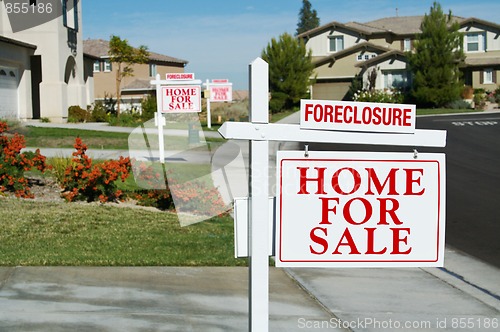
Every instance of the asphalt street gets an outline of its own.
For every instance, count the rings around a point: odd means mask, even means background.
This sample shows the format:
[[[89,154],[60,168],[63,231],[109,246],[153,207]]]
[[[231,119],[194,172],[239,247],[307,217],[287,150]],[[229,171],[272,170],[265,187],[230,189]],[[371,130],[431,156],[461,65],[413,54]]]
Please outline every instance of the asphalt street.
[[[500,267],[500,143],[500,113],[483,113],[473,114],[469,113],[462,115],[450,115],[418,117],[416,127],[420,129],[436,129],[447,130],[447,144],[445,148],[433,148],[405,147],[334,144],[309,144],[309,150],[348,151],[411,151],[415,148],[420,152],[446,152],[447,174],[446,243],[468,254],[495,266]]]

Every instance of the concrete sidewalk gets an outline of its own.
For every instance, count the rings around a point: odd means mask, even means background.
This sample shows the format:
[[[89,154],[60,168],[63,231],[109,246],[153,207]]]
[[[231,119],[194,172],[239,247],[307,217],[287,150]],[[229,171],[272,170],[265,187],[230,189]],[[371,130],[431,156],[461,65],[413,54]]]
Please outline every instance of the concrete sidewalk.
[[[248,331],[248,269],[240,267],[1,267],[0,272],[0,331]],[[430,268],[376,269],[270,269],[270,304],[269,321],[270,331],[393,331],[397,330],[456,331],[461,325],[472,331],[497,331],[500,317],[500,270],[477,261],[461,253],[447,249],[445,269]]]

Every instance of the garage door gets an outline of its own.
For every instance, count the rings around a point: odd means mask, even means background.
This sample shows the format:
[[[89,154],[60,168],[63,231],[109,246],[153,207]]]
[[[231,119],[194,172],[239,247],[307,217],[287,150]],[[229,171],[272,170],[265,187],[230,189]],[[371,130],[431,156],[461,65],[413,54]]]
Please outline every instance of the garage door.
[[[319,82],[314,85],[312,90],[313,94],[312,99],[325,100],[343,100],[343,99],[348,91],[351,84],[350,82],[331,82],[327,83]]]
[[[18,71],[16,68],[12,68],[0,66],[0,118],[18,118]]]

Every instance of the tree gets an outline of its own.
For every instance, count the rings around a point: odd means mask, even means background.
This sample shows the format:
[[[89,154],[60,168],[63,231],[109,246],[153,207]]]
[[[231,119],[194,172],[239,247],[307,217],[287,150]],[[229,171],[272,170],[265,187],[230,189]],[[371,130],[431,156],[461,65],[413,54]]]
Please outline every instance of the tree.
[[[444,15],[440,3],[434,2],[429,15],[426,14],[421,25],[421,34],[418,35],[414,44],[414,53],[408,52],[407,56],[409,64],[414,76],[411,94],[419,105],[424,106],[437,107],[441,107],[455,100],[459,99],[462,84],[460,80],[461,75],[459,69],[460,63],[464,61],[463,42],[463,37],[459,31],[459,24],[453,18],[450,11],[448,15]]]
[[[270,107],[273,113],[279,112],[284,109],[291,109],[294,105],[298,104],[301,99],[307,96],[310,80],[314,67],[312,63],[312,58],[311,51],[307,51],[303,41],[295,38],[287,33],[283,33],[278,40],[272,37],[272,40],[262,52],[262,57],[269,65],[269,82],[271,94],[271,102]]]
[[[315,28],[320,25],[320,19],[318,18],[316,10],[312,10],[312,4],[307,0],[302,0],[302,6],[299,12],[299,21],[297,25],[296,36],[304,32]]]
[[[140,46],[139,48],[135,48],[129,45],[127,40],[114,35],[112,35],[109,44],[109,49],[108,53],[110,57],[110,62],[116,64],[116,87],[117,109],[117,116],[120,116],[121,84],[124,77],[133,76],[133,64],[138,64],[147,63],[149,58],[149,53],[146,46]]]

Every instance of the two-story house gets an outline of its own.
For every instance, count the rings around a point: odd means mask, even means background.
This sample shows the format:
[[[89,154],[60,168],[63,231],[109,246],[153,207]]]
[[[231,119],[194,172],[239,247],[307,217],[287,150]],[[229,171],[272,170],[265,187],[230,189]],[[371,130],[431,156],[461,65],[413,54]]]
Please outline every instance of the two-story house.
[[[54,122],[63,122],[67,117],[68,107],[75,104],[84,107],[93,101],[93,92],[88,87],[87,83],[91,73],[85,72],[81,27],[81,0],[62,0],[61,2],[27,3],[15,9],[12,3],[0,2],[0,118],[13,118],[21,120],[46,118]]]
[[[352,22],[347,23],[331,22],[297,36],[305,41],[307,49],[311,50],[315,67],[314,74],[315,82],[311,89],[311,98],[341,100],[345,97],[356,74],[362,76],[364,87],[368,85],[370,75],[375,71],[376,75],[375,89],[401,88],[411,85],[411,75],[405,55],[405,51],[411,51],[417,34],[421,32],[420,27],[424,16],[411,16],[409,17],[390,17],[364,23]],[[478,88],[493,90],[498,86],[497,76],[500,71],[500,25],[475,18],[467,18],[453,17],[460,25],[460,30],[464,35],[464,50],[466,57],[465,64],[461,69],[464,74],[465,84]]]
[[[150,52],[149,61],[145,64],[135,64],[132,66],[133,72],[133,76],[124,77],[121,84],[121,97],[122,109],[129,109],[133,107],[139,107],[142,100],[146,94],[152,94],[156,88],[149,83],[158,73],[165,80],[165,73],[183,73],[188,61],[152,52]],[[93,73],[94,96],[96,100],[102,100],[105,98],[116,98],[116,69],[110,61],[109,50],[109,41],[98,39],[88,39],[83,41],[84,52],[87,57],[93,59],[92,69]]]

